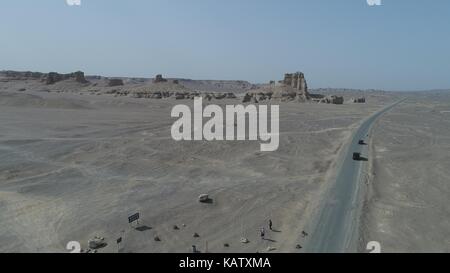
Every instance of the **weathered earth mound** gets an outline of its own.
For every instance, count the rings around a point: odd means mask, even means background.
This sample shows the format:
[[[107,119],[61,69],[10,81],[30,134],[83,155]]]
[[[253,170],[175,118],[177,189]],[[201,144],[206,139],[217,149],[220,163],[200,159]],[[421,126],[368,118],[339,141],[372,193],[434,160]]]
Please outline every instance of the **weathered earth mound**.
[[[123,80],[121,79],[109,79],[108,82],[108,86],[110,87],[123,86],[124,84]]]
[[[47,85],[51,85],[61,81],[68,80],[72,79],[79,83],[80,83],[84,84],[89,82],[85,79],[85,77],[84,72],[80,71],[75,72],[67,74],[60,74],[56,72],[51,72],[44,76],[45,81]]]
[[[303,102],[310,100],[310,96],[307,85],[306,80],[303,73],[299,72],[291,74],[285,74],[284,80],[280,81],[277,85],[273,80],[270,84],[261,86],[260,88],[251,91],[246,94],[243,101],[244,103],[248,102],[257,103],[263,101],[272,100],[276,100],[286,102],[290,101]]]
[[[332,95],[328,96],[327,96],[319,100],[319,103],[333,104],[337,104],[339,105],[344,104],[344,97],[340,96]]]

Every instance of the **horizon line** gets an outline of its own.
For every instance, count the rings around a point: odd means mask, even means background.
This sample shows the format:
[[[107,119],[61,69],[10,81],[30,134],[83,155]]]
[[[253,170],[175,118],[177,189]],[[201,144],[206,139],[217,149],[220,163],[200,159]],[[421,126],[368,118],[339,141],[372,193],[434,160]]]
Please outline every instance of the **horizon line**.
[[[420,89],[411,90],[405,89],[389,89],[369,88],[365,87],[365,88],[338,87],[337,87],[313,87],[307,89],[312,90],[329,89],[336,90],[340,90],[363,91],[371,91],[394,92],[419,92],[442,91],[450,91],[450,87],[442,88]],[[45,72],[33,70],[22,69],[18,70],[8,69],[2,69],[0,72],[5,72],[9,71],[16,72],[27,72],[47,74],[52,72],[62,74],[66,74],[75,72],[79,71],[85,73],[85,77],[96,77],[111,78],[134,79],[154,79],[154,77],[136,76],[116,76],[104,75],[97,73],[87,73],[80,69],[75,70],[68,72],[59,72],[54,70],[52,71]],[[250,84],[256,85],[260,85],[269,84],[270,80],[265,83],[263,82],[252,82],[248,80],[240,79],[213,79],[182,77],[178,77],[170,76],[165,79],[185,80],[200,81],[215,81],[246,82]],[[275,81],[278,82],[278,80]]]

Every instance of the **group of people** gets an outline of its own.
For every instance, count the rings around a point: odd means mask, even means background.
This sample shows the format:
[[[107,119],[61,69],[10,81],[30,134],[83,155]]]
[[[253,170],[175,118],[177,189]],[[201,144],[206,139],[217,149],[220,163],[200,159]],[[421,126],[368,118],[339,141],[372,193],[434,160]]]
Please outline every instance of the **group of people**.
[[[265,240],[265,229],[263,226],[260,230],[260,235],[263,240]],[[271,219],[268,220],[268,225],[270,230],[273,231],[273,223]],[[302,237],[304,238],[308,236],[310,234],[306,233],[308,232],[302,231]]]

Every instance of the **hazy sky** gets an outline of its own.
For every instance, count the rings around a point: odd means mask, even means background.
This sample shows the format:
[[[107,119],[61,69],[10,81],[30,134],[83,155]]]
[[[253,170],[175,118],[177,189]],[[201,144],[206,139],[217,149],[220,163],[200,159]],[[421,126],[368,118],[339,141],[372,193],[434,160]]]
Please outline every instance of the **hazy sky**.
[[[181,77],[197,79],[240,79],[255,82],[264,82],[281,79],[285,72],[304,71],[311,87],[379,88],[388,90],[450,88],[450,0],[382,0],[382,6],[370,7],[365,0],[81,0],[81,6],[68,6],[65,0],[2,0],[0,4],[0,69],[67,72],[82,70],[89,74],[98,74],[108,76],[136,76],[151,77],[158,73],[171,77]]]

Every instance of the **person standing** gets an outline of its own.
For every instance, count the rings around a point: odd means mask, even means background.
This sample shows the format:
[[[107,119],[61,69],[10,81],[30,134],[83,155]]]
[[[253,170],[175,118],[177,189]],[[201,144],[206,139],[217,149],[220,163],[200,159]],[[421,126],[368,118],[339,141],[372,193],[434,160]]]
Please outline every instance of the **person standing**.
[[[265,230],[263,226],[260,231],[260,235],[263,240],[265,239]]]
[[[272,230],[274,230],[272,228],[273,224],[271,219],[269,219],[269,229]]]

